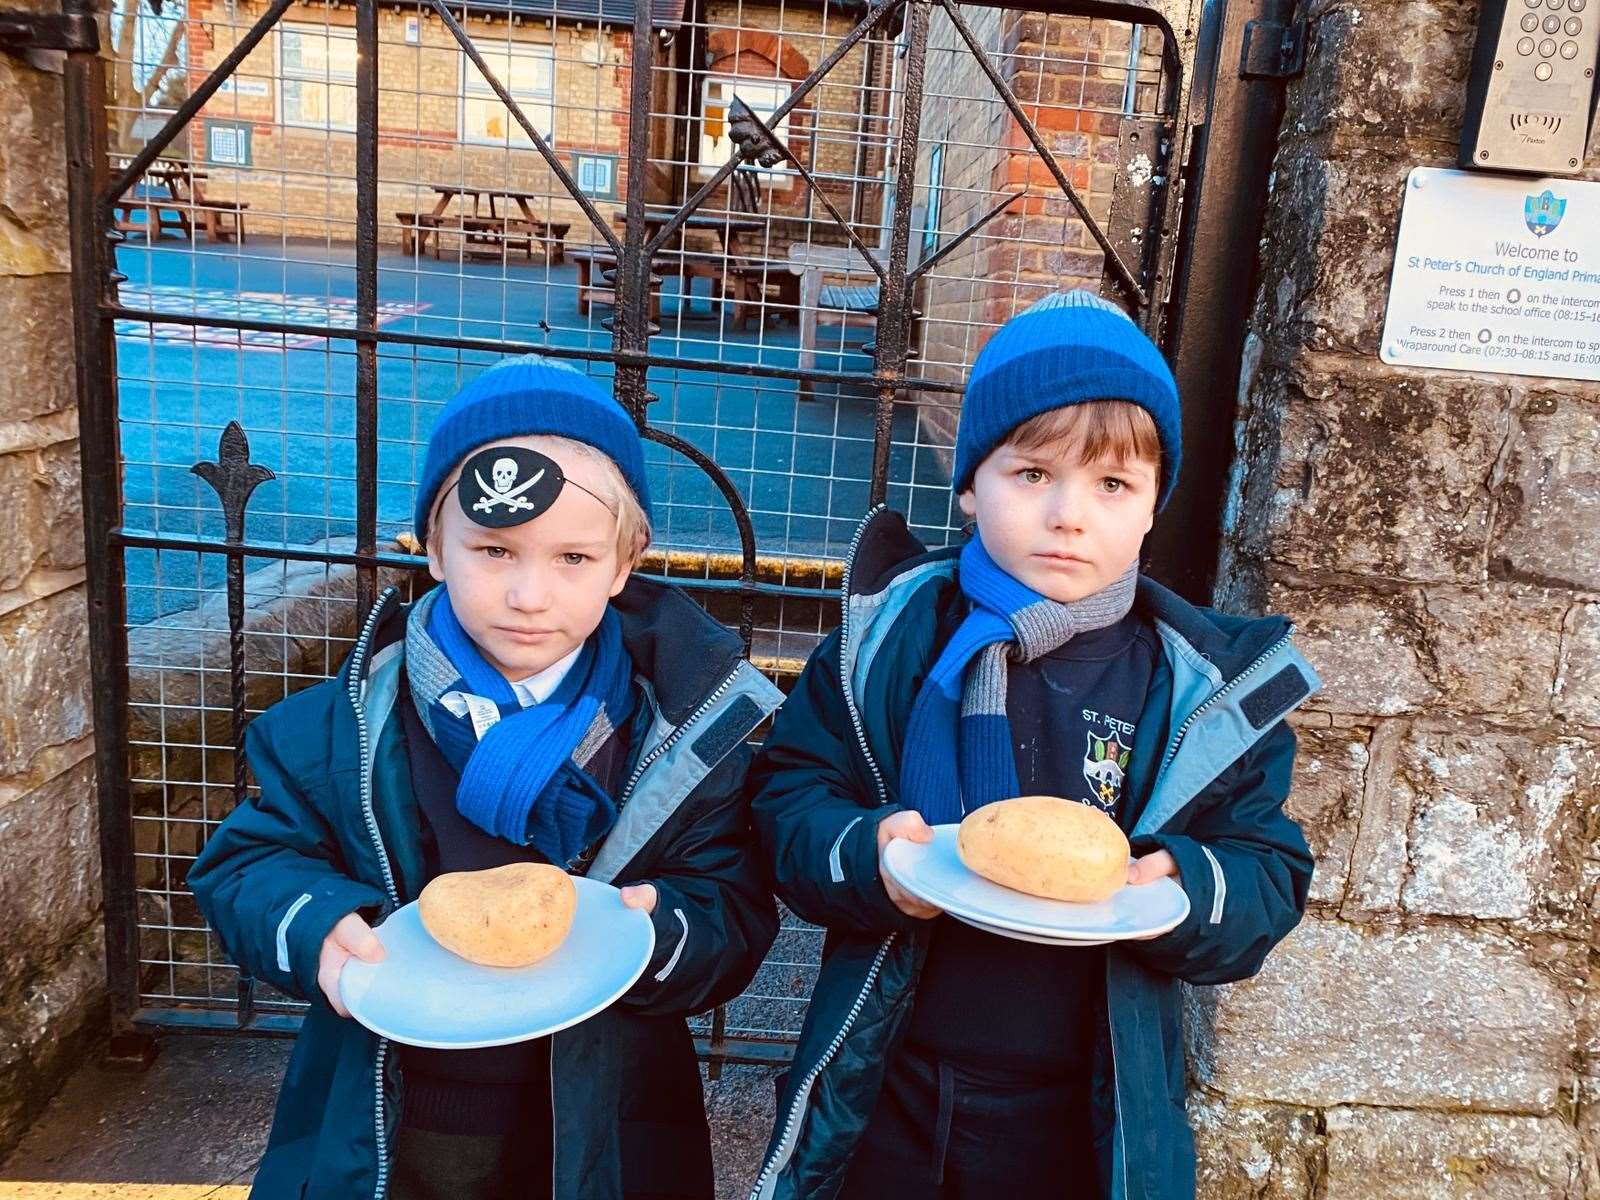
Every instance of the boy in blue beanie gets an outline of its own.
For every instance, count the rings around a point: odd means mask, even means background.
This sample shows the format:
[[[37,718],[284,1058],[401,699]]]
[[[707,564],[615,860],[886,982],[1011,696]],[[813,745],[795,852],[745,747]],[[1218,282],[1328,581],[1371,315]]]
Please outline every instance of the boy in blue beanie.
[[[1217,983],[1249,977],[1302,915],[1313,865],[1299,828],[1283,812],[1296,740],[1283,718],[1318,686],[1282,618],[1245,619],[1194,607],[1138,572],[1140,545],[1178,478],[1181,430],[1176,385],[1156,346],[1116,307],[1083,292],[1045,298],[998,330],[972,367],[957,438],[953,485],[977,532],[963,547],[927,552],[890,511],[869,515],[846,568],[841,627],[816,650],[752,768],[753,816],[783,899],[802,917],[828,928],[827,950],[754,1196],[765,1199],[1028,1200],[1190,1200],[1195,1186],[1193,1139],[1186,1123],[1181,982]],[[1190,915],[1171,932],[1150,940],[1071,948],[1010,939],[951,919],[897,888],[880,870],[881,851],[894,836],[921,842],[983,804],[1028,793],[1072,798],[1109,814],[1131,839],[1130,885],[1174,875],[1190,896]]]
[[[750,981],[777,929],[765,874],[749,847],[745,739],[782,698],[743,658],[741,643],[680,591],[630,575],[650,537],[648,494],[640,434],[618,403],[575,369],[530,355],[484,371],[454,396],[435,422],[417,494],[415,528],[438,586],[407,606],[387,591],[372,611],[339,677],[285,699],[249,725],[245,748],[260,790],[214,831],[188,878],[207,917],[242,970],[311,1005],[284,1080],[269,1143],[251,1194],[258,1200],[488,1200],[505,1197],[698,1199],[712,1195],[711,1160],[696,1055],[683,1018],[734,997]],[[348,1018],[337,985],[348,957],[383,958],[372,928],[441,873],[487,869],[518,862],[544,862],[622,886],[623,902],[651,914],[656,952],[637,983],[612,1008],[551,1037],[483,1050],[437,1050],[390,1043]]]

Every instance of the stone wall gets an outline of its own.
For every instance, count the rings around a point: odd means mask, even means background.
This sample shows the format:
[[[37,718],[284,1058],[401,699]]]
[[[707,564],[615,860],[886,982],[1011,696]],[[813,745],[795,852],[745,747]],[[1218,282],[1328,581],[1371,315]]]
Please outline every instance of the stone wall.
[[[1600,811],[1600,522],[1600,386],[1386,367],[1377,351],[1405,179],[1412,165],[1453,166],[1477,6],[1443,0],[1313,0],[1309,68],[1290,90],[1263,243],[1262,275],[1240,388],[1239,458],[1218,601],[1230,609],[1289,612],[1327,687],[1297,722],[1302,748],[1292,805],[1319,857],[1310,915],[1252,982],[1191,993],[1192,1110],[1200,1132],[1202,1194],[1215,1200],[1367,1200],[1498,1197],[1534,1200],[1600,1196],[1600,1053],[1594,896]]]
[[[6,931],[0,961],[0,1154],[9,1148],[76,1058],[87,1032],[103,1013],[104,972],[75,398],[61,77],[11,55],[0,55],[0,323],[0,475],[0,788],[0,928]]]

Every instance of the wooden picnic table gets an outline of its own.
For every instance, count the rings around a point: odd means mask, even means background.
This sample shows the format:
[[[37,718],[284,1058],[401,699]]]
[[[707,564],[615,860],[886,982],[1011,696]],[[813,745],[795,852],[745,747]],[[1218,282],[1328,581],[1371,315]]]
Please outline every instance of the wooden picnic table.
[[[144,232],[150,241],[156,240],[165,229],[176,228],[184,237],[192,239],[195,226],[204,229],[213,240],[244,239],[243,211],[250,207],[247,203],[214,199],[206,195],[203,183],[210,175],[187,160],[174,158],[157,158],[128,192],[114,204],[114,228],[124,232]],[[121,155],[112,159],[113,170],[123,171],[134,159]],[[142,208],[145,214],[145,222],[135,222],[132,215]],[[143,197],[135,193],[140,186],[145,190]],[[165,196],[151,194],[159,189]],[[174,218],[170,223],[163,219],[167,216]]]
[[[741,234],[760,232],[768,223],[761,218],[743,214],[719,214],[702,210],[688,215],[682,226],[683,230],[711,231],[717,234],[727,256],[735,259],[748,257],[739,239]],[[647,237],[654,238],[676,215],[677,209],[659,206],[649,206],[644,215]],[[626,226],[626,211],[617,211],[612,214],[613,221],[620,226]]]
[[[571,224],[551,222],[535,214],[530,202],[548,199],[545,194],[506,188],[461,184],[430,184],[437,197],[433,210],[426,214],[396,214],[401,223],[403,246],[409,254],[413,226],[419,250],[425,250],[428,237],[433,237],[435,257],[439,257],[439,231],[453,229],[462,233],[465,251],[498,254],[503,246],[513,243],[523,245],[530,257],[532,240],[543,242],[549,265],[559,265],[565,257],[564,240]],[[452,221],[449,209],[459,197],[459,212]],[[521,216],[510,213],[513,203]],[[465,211],[470,197],[471,212]],[[488,213],[483,212],[486,200]]]

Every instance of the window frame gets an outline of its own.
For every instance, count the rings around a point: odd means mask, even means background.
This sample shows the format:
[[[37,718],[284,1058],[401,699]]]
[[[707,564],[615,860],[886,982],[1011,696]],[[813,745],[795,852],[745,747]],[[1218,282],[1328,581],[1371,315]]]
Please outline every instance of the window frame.
[[[278,122],[284,128],[319,130],[328,133],[354,133],[358,130],[354,120],[348,125],[333,123],[331,102],[327,104],[328,119],[320,123],[301,119],[291,119],[288,114],[288,85],[291,81],[316,85],[326,89],[327,97],[331,98],[333,87],[348,87],[353,97],[355,90],[359,51],[354,27],[327,24],[321,25],[282,21],[278,28],[276,106]],[[349,45],[357,60],[353,61],[348,81],[329,71],[320,76],[303,73],[293,73],[285,66],[284,35],[305,36],[321,39],[330,47],[336,42]],[[325,54],[325,59],[331,63],[331,54]]]
[[[487,60],[492,55],[504,59],[507,69],[499,78],[526,115],[534,117],[527,109],[531,106],[543,106],[549,113],[547,129],[536,126],[548,145],[554,148],[556,115],[555,94],[556,57],[554,44],[537,42],[497,42],[491,45],[477,45],[479,51]],[[509,149],[534,149],[534,144],[472,61],[463,53],[460,81],[458,135],[463,145]],[[548,69],[548,94],[523,93],[512,87],[509,81],[511,60],[519,57],[544,62]],[[485,100],[506,110],[507,134],[504,139],[474,135],[469,129],[469,113],[472,102]],[[498,72],[500,63],[490,61],[489,66]]]
[[[709,179],[724,165],[728,158],[709,163],[704,157],[707,147],[705,126],[709,87],[715,82],[730,86],[730,100],[740,87],[754,87],[781,91],[776,107],[793,95],[795,84],[787,78],[737,75],[708,69],[698,73],[700,77],[698,124],[694,170],[698,178]],[[747,169],[755,173],[760,183],[767,186],[788,186],[797,174],[785,164],[779,164],[770,169],[751,164]],[[772,131],[786,144],[789,140],[791,110]],[[728,144],[728,157],[732,157],[733,145],[725,131],[724,138]],[[771,113],[757,111],[764,121]]]

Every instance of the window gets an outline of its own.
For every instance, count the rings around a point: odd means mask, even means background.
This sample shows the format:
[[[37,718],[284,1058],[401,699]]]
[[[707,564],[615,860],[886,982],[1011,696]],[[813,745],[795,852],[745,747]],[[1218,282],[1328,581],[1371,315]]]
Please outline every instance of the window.
[[[549,46],[515,46],[479,49],[487,67],[517,103],[524,115],[547,142],[553,141],[553,52]],[[471,60],[463,56],[464,92],[462,111],[462,139],[471,143],[526,147],[534,143]]]
[[[353,29],[283,25],[280,34],[280,71],[282,78],[282,120],[285,125],[306,126],[333,131],[354,132],[356,124],[356,78],[357,48]]]
[[[728,109],[735,94],[782,140],[787,143],[789,131],[788,115],[774,126],[771,120],[772,114],[790,96],[791,86],[784,82],[711,75],[704,77],[702,91],[702,116],[699,154],[700,174],[708,176],[728,161],[733,153],[733,144],[728,135]],[[767,182],[785,176],[782,168],[758,173]]]
[[[929,160],[928,199],[924,217],[921,241],[923,259],[931,257],[939,248],[941,234],[940,230],[943,186],[942,182],[944,153],[946,144],[941,141],[932,148]]]

